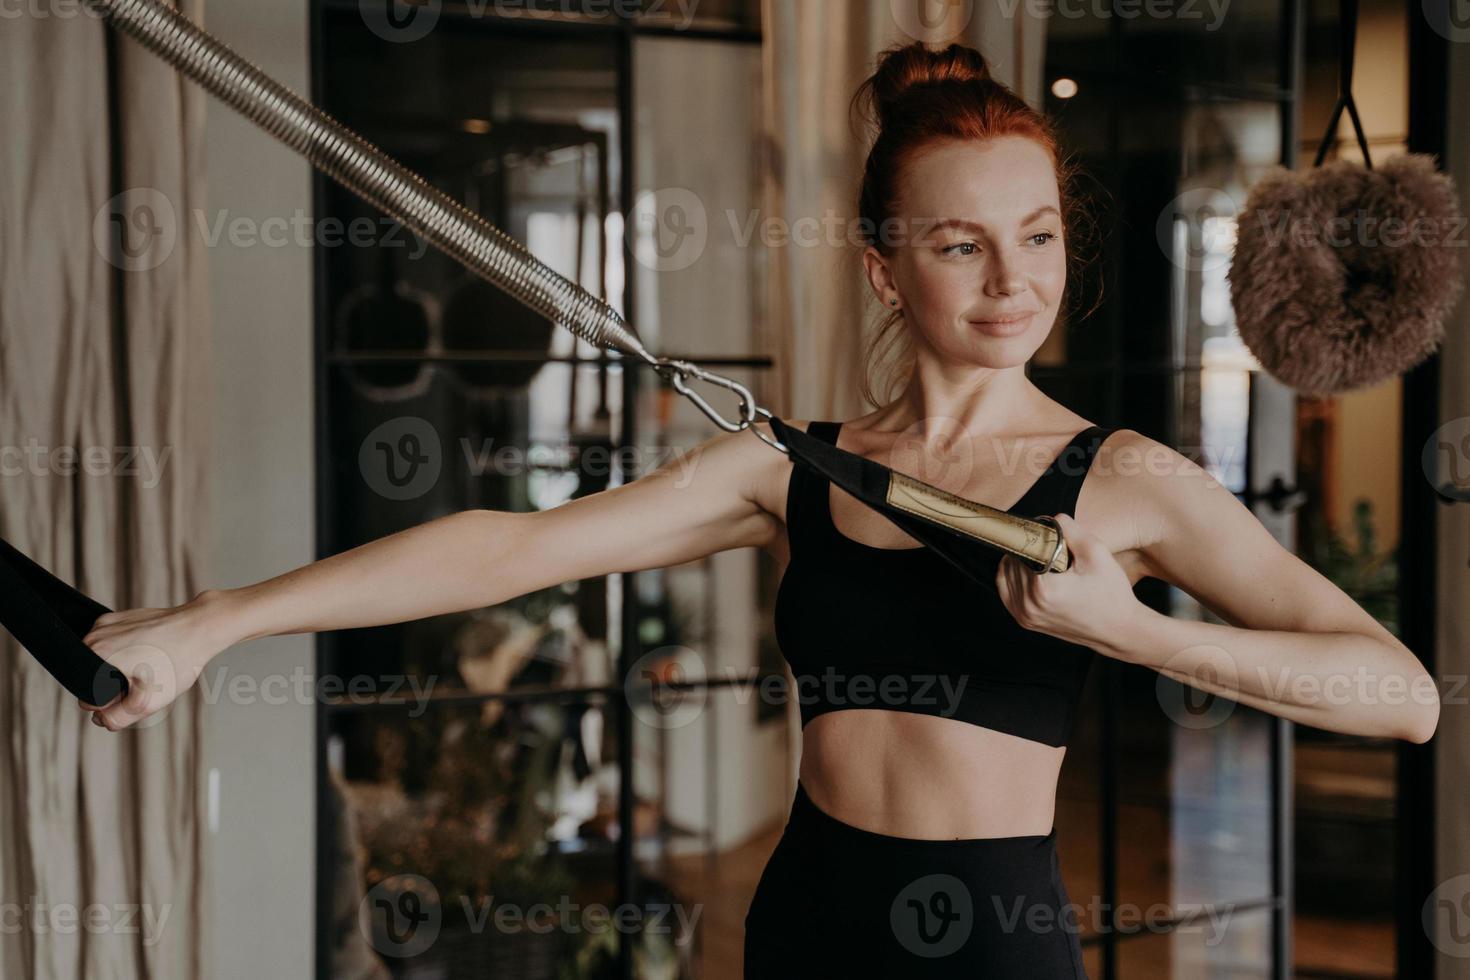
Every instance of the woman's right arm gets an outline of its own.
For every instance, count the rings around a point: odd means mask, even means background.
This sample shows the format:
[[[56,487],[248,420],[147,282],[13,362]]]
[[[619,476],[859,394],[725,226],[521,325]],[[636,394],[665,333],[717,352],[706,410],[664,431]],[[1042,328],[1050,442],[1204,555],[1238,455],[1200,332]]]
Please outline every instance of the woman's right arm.
[[[214,655],[236,643],[267,636],[384,625],[491,605],[549,586],[615,572],[670,566],[728,549],[766,545],[780,530],[780,523],[757,503],[759,484],[788,459],[748,431],[718,434],[634,482],[582,497],[545,511],[523,513],[477,510],[455,513],[379,539],[251,585],[203,592],[187,603],[173,608],[124,610],[103,615],[83,641],[129,676],[138,650],[166,651],[185,690]],[[118,704],[101,724],[122,728],[137,719]]]
[[[390,624],[496,604],[545,587],[616,572],[670,566],[728,549],[765,544],[779,525],[756,504],[755,485],[763,467],[781,456],[751,433],[721,433],[633,482],[582,497],[545,511],[523,513],[482,510],[459,512],[376,540],[259,583],[212,596],[232,625],[233,643],[265,636]]]

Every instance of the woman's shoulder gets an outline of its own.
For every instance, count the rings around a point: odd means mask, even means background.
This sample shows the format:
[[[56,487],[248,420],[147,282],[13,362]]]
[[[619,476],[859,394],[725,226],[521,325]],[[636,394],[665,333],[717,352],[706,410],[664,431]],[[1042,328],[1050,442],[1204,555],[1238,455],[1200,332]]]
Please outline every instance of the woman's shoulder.
[[[757,485],[762,491],[757,501],[763,508],[777,515],[784,513],[784,487],[791,470],[792,463],[790,455],[765,441],[780,442],[770,423],[764,420],[758,420],[748,425],[752,432],[734,433],[732,437],[747,440],[746,452],[753,468],[758,475]],[[781,422],[789,428],[807,431],[813,420],[807,419],[790,419],[782,417]]]
[[[1234,497],[1214,476],[1210,468],[1174,447],[1129,427],[1107,427],[1106,438],[1098,445],[1075,509],[1075,518],[1095,529],[1103,529],[1115,554],[1137,555],[1158,541],[1168,525],[1166,515],[1202,492],[1208,497],[1219,493]]]

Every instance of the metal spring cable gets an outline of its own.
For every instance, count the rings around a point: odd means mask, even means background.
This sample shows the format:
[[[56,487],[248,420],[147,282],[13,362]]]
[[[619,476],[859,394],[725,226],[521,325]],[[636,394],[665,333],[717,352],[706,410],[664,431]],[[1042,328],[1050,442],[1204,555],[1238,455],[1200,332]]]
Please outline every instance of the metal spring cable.
[[[548,267],[516,241],[388,156],[385,152],[282,85],[168,5],[157,0],[86,0],[87,5],[216,97],[307,159],[310,163],[512,296],[601,349],[612,347],[654,360],[614,309]]]
[[[722,429],[733,432],[750,427],[761,440],[784,452],[787,447],[752,426],[757,416],[770,417],[744,385],[683,360],[653,356],[615,310],[532,255],[523,245],[392,159],[388,154],[263,72],[162,0],[83,0],[90,8],[230,107],[307,159],[311,164],[511,296],[599,348],[615,348],[644,359]],[[739,419],[729,421],[687,384],[692,378],[734,391],[741,399]]]

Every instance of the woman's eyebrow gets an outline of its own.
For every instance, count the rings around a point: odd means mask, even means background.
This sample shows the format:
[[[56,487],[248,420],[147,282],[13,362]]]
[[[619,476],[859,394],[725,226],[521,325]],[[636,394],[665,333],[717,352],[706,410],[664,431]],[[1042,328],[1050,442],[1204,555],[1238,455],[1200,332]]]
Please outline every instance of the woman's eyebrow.
[[[952,228],[964,230],[984,232],[986,228],[982,223],[956,218],[949,218],[940,221],[933,226],[932,230],[936,232]],[[1019,223],[1023,226],[1036,220],[1047,213],[1059,216],[1059,212],[1057,208],[1051,205],[1043,205],[1024,217]]]

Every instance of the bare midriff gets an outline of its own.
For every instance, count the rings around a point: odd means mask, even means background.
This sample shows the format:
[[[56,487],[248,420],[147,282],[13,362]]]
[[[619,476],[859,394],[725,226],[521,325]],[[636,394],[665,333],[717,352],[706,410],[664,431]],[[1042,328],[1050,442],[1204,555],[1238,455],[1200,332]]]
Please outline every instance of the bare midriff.
[[[811,800],[831,817],[862,829],[891,836],[938,840],[1043,835],[1052,831],[1058,776],[1066,750],[958,720],[903,711],[850,708],[818,715],[805,726],[799,776]]]

